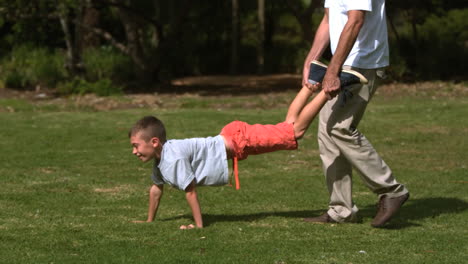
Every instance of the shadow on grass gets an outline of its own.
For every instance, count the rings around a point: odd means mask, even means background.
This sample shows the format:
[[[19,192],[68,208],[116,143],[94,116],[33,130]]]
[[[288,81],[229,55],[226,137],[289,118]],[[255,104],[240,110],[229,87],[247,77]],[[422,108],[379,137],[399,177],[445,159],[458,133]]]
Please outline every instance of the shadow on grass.
[[[468,203],[460,199],[454,198],[445,198],[440,197],[436,198],[411,199],[405,204],[397,215],[383,228],[388,229],[401,229],[418,226],[422,225],[414,222],[420,220],[430,218],[434,218],[444,214],[456,214],[464,212],[468,209]],[[217,222],[254,222],[269,217],[297,218],[303,220],[301,218],[318,216],[324,212],[324,210],[303,210],[301,211],[285,211],[263,212],[248,214],[203,214],[205,227]],[[376,214],[376,205],[368,205],[360,210],[359,215],[364,219],[368,218],[372,219]],[[179,219],[192,219],[192,215],[181,215],[181,216],[166,218],[161,221],[167,221]],[[364,223],[369,222],[364,220]]]
[[[389,229],[401,229],[416,226],[422,226],[414,222],[415,221],[421,220],[429,218],[434,218],[444,214],[456,214],[464,212],[468,209],[468,203],[460,199],[456,198],[435,197],[431,198],[414,199],[410,198],[403,206],[400,211],[384,228]],[[376,205],[369,205],[360,210],[360,215],[364,218],[373,218],[376,212]]]
[[[263,212],[248,214],[238,214],[234,215],[228,214],[203,214],[203,221],[205,227],[217,222],[252,222],[260,220],[269,217],[299,218],[300,219],[307,217],[313,217],[323,213],[325,210],[304,210],[302,211],[283,211],[267,212]],[[180,219],[192,219],[191,215],[182,215],[180,216],[163,219],[166,221]]]

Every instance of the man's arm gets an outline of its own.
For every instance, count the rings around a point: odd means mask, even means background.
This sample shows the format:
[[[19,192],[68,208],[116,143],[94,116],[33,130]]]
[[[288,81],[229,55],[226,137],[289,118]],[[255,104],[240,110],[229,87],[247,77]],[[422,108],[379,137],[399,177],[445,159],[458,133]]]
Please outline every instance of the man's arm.
[[[189,205],[191,209],[194,221],[195,221],[195,226],[192,224],[186,226],[184,225],[181,226],[180,229],[191,229],[195,227],[199,228],[203,228],[203,224],[201,210],[197,195],[195,183],[195,181],[191,181],[193,182],[187,187],[185,191],[186,193],[186,198]]]
[[[333,98],[339,93],[340,89],[340,84],[339,75],[341,71],[343,65],[351,50],[364,23],[365,15],[365,11],[359,10],[349,10],[348,13],[348,20],[341,34],[337,47],[328,67],[328,68],[322,83],[322,88],[326,94],[329,99]]]
[[[146,221],[132,221],[135,223],[139,223],[150,222],[154,221],[154,219],[156,215],[163,192],[163,185],[159,185],[153,184],[150,189],[149,192],[149,200],[148,213],[148,217]]]
[[[302,86],[307,86],[309,89],[313,86],[308,82],[308,78],[310,67],[310,63],[314,60],[318,60],[322,55],[325,50],[328,46],[330,41],[329,31],[328,12],[328,8],[326,8],[324,16],[316,32],[313,43],[309,52],[305,60],[303,68],[303,75]]]

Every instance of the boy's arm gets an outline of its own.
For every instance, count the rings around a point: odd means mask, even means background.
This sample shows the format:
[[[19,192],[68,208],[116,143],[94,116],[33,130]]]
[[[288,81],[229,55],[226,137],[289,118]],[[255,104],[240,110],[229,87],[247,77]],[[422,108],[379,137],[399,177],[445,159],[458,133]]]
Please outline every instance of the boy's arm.
[[[134,221],[132,222],[139,223],[150,222],[154,221],[154,219],[156,215],[163,192],[163,185],[159,185],[153,184],[150,189],[149,192],[149,200],[148,213],[148,217],[146,221]]]
[[[158,210],[161,197],[162,197],[164,185],[159,185],[153,184],[150,189],[149,194],[149,202],[148,213],[148,217],[146,222],[150,222],[154,221],[154,219]]]
[[[195,226],[191,224],[186,226],[184,225],[180,226],[180,229],[191,229],[195,227],[199,228],[203,228],[203,224],[201,210],[197,195],[195,183],[195,181],[191,181],[193,182],[187,187],[185,191],[186,193],[186,198],[189,205],[191,209],[195,223]]]

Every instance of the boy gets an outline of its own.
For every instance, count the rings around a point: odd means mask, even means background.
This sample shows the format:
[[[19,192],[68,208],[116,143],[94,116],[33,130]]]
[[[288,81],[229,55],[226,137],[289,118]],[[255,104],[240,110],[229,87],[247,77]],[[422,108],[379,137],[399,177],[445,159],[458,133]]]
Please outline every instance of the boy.
[[[279,150],[292,150],[297,149],[297,140],[303,137],[304,133],[327,100],[325,93],[321,90],[312,101],[308,102],[314,91],[318,89],[321,81],[326,70],[326,66],[314,61],[311,67],[310,80],[314,85],[312,89],[303,86],[289,107],[285,121],[275,125],[252,125],[239,121],[232,122],[224,127],[219,135],[214,137],[185,139],[179,140],[166,140],[166,133],[163,123],[155,117],[151,116],[144,117],[133,126],[129,133],[134,155],[144,162],[154,160],[152,179],[154,183],[149,191],[149,198],[148,217],[146,221],[135,221],[139,222],[152,222],[158,209],[165,182],[185,192],[187,201],[191,209],[195,224],[183,225],[179,229],[203,228],[203,224],[200,206],[197,198],[196,185],[205,185],[212,186],[228,184],[228,167],[227,160],[232,158],[236,182],[236,189],[240,189],[237,172],[237,161],[244,159],[250,154],[259,154]],[[368,81],[356,71],[341,72],[340,78],[343,86],[358,82],[364,83]]]

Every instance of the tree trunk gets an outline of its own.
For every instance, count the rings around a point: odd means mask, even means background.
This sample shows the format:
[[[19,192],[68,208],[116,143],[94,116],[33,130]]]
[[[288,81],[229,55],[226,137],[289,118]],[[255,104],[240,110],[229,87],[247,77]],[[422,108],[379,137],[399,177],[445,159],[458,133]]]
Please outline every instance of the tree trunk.
[[[411,24],[413,36],[413,40],[415,44],[417,44],[419,39],[417,27],[417,12],[414,8],[411,12]]]
[[[259,39],[257,46],[257,73],[259,74],[263,74],[264,72],[264,63],[265,57],[264,59],[265,29],[265,0],[258,0],[258,18],[259,24],[258,41]]]
[[[140,81],[147,82],[151,81],[151,74],[152,70],[150,68],[146,63],[140,35],[139,31],[139,27],[135,20],[131,18],[130,14],[122,8],[118,7],[117,11],[125,30],[127,43],[127,49],[132,60],[136,66],[135,73]]]
[[[159,23],[158,23],[154,25],[155,29],[154,33],[151,36],[151,40],[153,47],[157,48],[160,42],[163,41],[162,30],[162,28]],[[161,4],[160,0],[153,0],[154,13],[156,18],[156,21],[160,21],[161,19]]]
[[[239,10],[238,0],[232,0],[232,18],[231,23],[232,21],[231,42],[231,58],[230,73],[233,75],[237,73],[238,57],[239,35],[239,19],[238,8]]]
[[[399,34],[393,22],[393,14],[387,14],[387,17],[388,23],[390,26],[391,30],[395,36],[396,40],[398,44],[400,43],[400,39]]]
[[[59,18],[62,29],[64,33],[65,42],[67,49],[65,63],[65,67],[69,73],[73,76],[80,75],[83,71],[83,65],[81,59],[81,31],[82,33],[81,27],[77,26],[75,28],[74,35],[72,32],[72,24],[69,17],[69,12],[68,8],[65,4],[59,5]],[[82,14],[81,10],[82,6],[82,2],[81,2],[76,11],[76,20],[81,22],[82,18]]]
[[[314,28],[312,22],[312,18],[313,14],[318,7],[322,5],[322,1],[318,1],[312,0],[309,5],[304,7],[301,1],[295,0],[286,0],[287,4],[296,18],[301,28],[303,35],[303,39],[309,43],[312,43],[315,33]]]
[[[100,38],[95,34],[91,31],[85,29],[91,28],[97,28],[99,24],[100,15],[98,10],[92,6],[92,1],[88,0],[83,12],[83,26],[79,26],[77,27],[85,30],[82,33],[82,49],[84,50],[89,47],[98,47],[100,44]]]

